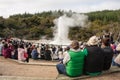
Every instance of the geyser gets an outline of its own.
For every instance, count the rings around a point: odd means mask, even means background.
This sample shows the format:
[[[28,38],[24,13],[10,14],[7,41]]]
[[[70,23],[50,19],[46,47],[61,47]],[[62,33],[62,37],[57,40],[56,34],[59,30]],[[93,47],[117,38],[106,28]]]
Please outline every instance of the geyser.
[[[68,39],[69,28],[72,27],[77,27],[75,26],[81,27],[85,27],[86,21],[87,23],[88,17],[86,15],[82,14],[73,14],[70,16],[64,15],[60,17],[59,18],[54,20],[55,27],[53,28],[55,28],[54,32],[54,36],[55,36],[53,41],[51,42],[50,43],[50,44],[61,45],[69,45],[71,41],[72,40]]]

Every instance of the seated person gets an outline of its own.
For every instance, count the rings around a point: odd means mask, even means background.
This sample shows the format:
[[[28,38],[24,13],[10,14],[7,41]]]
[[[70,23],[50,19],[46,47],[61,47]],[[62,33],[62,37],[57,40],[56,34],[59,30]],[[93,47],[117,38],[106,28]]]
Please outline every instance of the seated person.
[[[113,66],[117,66],[120,67],[120,54],[113,60],[112,64]]]
[[[88,54],[85,58],[84,69],[84,73],[91,76],[96,76],[100,74],[101,74],[101,73],[103,69],[104,59],[103,51],[99,46],[98,48],[98,44],[99,42],[98,37],[94,36],[93,36],[88,40],[86,48],[88,52]]]
[[[114,52],[113,51],[111,47],[110,46],[110,39],[108,38],[104,38],[103,40],[102,38],[102,43],[101,47],[104,52],[104,61],[103,70],[107,70],[110,69],[111,65]]]
[[[63,58],[63,63],[57,64],[56,67],[58,71],[59,74],[64,74],[68,76],[73,77],[79,76],[83,74],[83,68],[84,62],[84,58],[87,54],[87,53],[86,49],[82,51],[79,49],[79,42],[77,41],[73,41],[71,45],[70,46],[70,50],[66,52],[68,53],[65,54],[64,60]]]
[[[36,47],[34,47],[31,53],[32,59],[36,59],[34,60],[38,59],[38,52]]]

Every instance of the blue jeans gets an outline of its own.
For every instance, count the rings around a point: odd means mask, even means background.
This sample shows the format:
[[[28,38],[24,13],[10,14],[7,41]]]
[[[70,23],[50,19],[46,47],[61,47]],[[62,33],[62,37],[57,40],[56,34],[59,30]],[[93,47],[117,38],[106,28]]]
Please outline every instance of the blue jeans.
[[[65,65],[61,63],[59,64],[57,64],[56,67],[59,74],[65,74],[66,75]]]
[[[116,66],[120,67],[120,64],[117,64],[113,59],[112,62],[112,66]]]

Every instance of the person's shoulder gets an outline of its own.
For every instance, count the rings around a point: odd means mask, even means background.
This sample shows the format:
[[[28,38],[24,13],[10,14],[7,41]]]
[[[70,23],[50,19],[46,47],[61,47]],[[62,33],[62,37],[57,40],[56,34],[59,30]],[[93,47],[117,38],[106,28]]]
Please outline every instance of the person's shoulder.
[[[79,48],[77,49],[70,49],[69,51],[77,52],[81,51]]]

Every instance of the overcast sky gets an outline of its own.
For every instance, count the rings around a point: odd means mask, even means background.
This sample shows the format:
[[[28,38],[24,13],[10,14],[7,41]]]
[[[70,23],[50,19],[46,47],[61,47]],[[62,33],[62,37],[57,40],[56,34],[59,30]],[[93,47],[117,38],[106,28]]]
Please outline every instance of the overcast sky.
[[[17,14],[21,13],[21,14],[26,12],[29,13],[33,13],[31,14],[44,11],[55,10],[59,10],[59,9],[68,11],[71,10],[77,12],[87,12],[94,11],[103,10],[107,9],[112,10],[120,9],[120,0],[0,0],[0,16],[7,17],[10,15]]]

